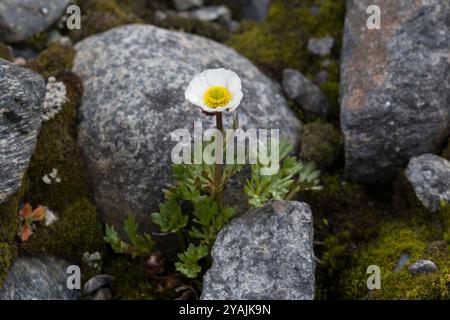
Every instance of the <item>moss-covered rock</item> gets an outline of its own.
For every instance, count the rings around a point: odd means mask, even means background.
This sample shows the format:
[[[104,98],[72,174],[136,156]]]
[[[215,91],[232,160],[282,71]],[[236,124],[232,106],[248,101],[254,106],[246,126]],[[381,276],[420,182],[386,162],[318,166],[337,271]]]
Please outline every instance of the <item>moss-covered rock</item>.
[[[300,141],[301,139],[301,157],[306,160],[313,161],[318,165],[320,169],[325,169],[330,167],[335,163],[339,156],[343,155],[342,145],[338,131],[334,128],[332,124],[328,123],[312,122],[314,123],[309,123],[303,126]]]
[[[345,0],[274,0],[266,20],[258,23],[243,23],[243,32],[232,37],[228,44],[247,57],[274,77],[281,79],[282,71],[286,68],[291,68],[299,70],[309,78],[314,78],[315,74],[324,69],[328,72],[328,80],[321,84],[321,88],[327,95],[331,103],[337,108],[338,102],[339,60],[345,11]],[[324,58],[310,53],[307,49],[308,40],[313,37],[322,37],[331,36],[336,40],[330,55],[326,57],[327,63],[324,63]],[[318,10],[316,14],[311,11],[312,6],[317,6]]]
[[[8,271],[10,268],[14,259],[15,259],[16,253],[15,247],[10,244],[11,243],[4,242],[0,242],[0,289],[2,286],[3,282],[6,278]]]

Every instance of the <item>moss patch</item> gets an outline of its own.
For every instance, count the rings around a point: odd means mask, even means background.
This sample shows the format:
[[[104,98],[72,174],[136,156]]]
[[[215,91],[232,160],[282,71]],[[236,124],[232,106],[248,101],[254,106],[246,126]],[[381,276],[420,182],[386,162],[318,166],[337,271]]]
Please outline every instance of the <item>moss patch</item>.
[[[275,78],[280,79],[282,72],[285,68],[292,68],[297,69],[313,80],[315,74],[322,70],[327,70],[329,79],[320,86],[336,108],[338,104],[339,60],[345,11],[345,1],[341,0],[274,0],[266,20],[258,23],[250,22],[243,24],[243,32],[232,37],[228,44],[247,57]],[[331,54],[327,57],[321,57],[310,53],[307,49],[308,40],[313,37],[322,37],[331,35],[335,41]],[[319,12],[315,13],[311,9],[315,5]],[[324,60],[328,60],[328,64],[324,64]]]
[[[100,33],[118,26],[131,23],[136,23],[143,22],[125,5],[119,6],[119,1],[113,0],[80,0],[79,4],[82,9],[82,13],[81,22],[82,26],[81,30],[74,30],[69,33],[69,35],[73,40],[78,41],[94,34]]]
[[[450,281],[450,251],[448,245],[444,242],[431,242],[430,238],[437,238],[426,224],[408,225],[402,221],[384,224],[381,228],[381,232],[379,237],[355,254],[353,262],[355,266],[349,270],[343,282],[346,284],[343,289],[344,298],[357,299],[365,298],[376,299],[450,299],[449,291]],[[420,259],[429,259],[436,263],[438,271],[430,274],[414,275],[407,271],[409,265]],[[368,291],[366,285],[367,278],[366,269],[369,265],[378,265],[381,270],[381,290]],[[411,258],[400,271],[394,272],[400,256],[406,252]]]
[[[63,212],[58,213],[58,220],[50,226],[39,225],[35,234],[31,240],[21,245],[20,249],[25,252],[30,253],[40,252],[45,253],[51,253],[61,257],[67,258],[71,261],[80,263],[83,253],[88,252],[103,252],[105,245],[103,241],[103,229],[95,207],[90,200],[84,199],[69,205]]]
[[[71,47],[67,47],[57,44],[53,44],[48,48],[40,53],[37,58],[30,62],[27,66],[36,72],[47,78],[47,77],[54,76],[58,73],[63,70],[68,70],[72,69],[73,62],[75,55],[75,50]]]
[[[330,168],[338,159],[338,157],[343,156],[343,148],[338,131],[334,128],[332,124],[328,123],[312,122],[314,123],[309,123],[303,126],[301,137],[301,157],[306,160],[313,161],[322,169]]]
[[[13,61],[13,55],[12,50],[8,46],[1,42],[0,43],[0,58],[5,60],[12,61]]]

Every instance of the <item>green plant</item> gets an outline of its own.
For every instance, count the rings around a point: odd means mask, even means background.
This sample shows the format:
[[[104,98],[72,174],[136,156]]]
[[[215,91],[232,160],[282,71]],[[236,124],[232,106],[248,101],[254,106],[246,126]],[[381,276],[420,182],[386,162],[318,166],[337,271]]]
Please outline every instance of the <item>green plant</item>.
[[[249,203],[253,206],[258,207],[262,206],[271,199],[277,200],[288,199],[292,199],[298,192],[309,190],[321,190],[322,188],[319,184],[320,171],[317,171],[314,163],[312,162],[306,164],[289,155],[292,151],[294,147],[285,141],[280,143],[280,151],[279,156],[282,163],[278,172],[274,175],[261,175],[261,170],[264,166],[259,162],[252,167],[252,174],[246,185],[244,190],[249,199]]]
[[[134,216],[130,215],[124,222],[124,230],[130,240],[131,244],[125,242],[120,239],[119,235],[113,226],[106,225],[105,237],[104,238],[105,242],[109,243],[114,251],[114,252],[124,254],[128,254],[134,257],[142,256],[147,257],[152,253],[154,246],[153,240],[149,234],[139,235],[138,232],[139,224],[135,220]]]

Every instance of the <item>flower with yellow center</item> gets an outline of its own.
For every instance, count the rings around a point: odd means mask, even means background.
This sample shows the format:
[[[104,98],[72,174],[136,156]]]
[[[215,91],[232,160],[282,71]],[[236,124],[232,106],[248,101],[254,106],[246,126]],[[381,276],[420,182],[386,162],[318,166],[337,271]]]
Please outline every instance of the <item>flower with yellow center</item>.
[[[243,97],[241,80],[235,72],[229,70],[223,69],[210,69],[196,75],[190,83],[185,93],[186,99],[193,104],[202,108],[202,110],[208,113],[215,113],[225,111],[233,112],[238,107]]]

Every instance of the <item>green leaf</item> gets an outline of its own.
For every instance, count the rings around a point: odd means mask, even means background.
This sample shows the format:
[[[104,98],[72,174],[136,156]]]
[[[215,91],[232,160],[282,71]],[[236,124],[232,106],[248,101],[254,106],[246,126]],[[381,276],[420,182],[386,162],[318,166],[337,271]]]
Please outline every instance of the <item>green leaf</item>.
[[[187,225],[188,220],[188,216],[182,214],[180,205],[178,203],[175,199],[169,199],[160,205],[160,213],[152,213],[152,220],[155,224],[159,225],[163,232],[168,232],[175,233],[183,228]]]
[[[208,255],[208,247],[204,245],[195,246],[191,243],[185,252],[178,255],[180,261],[175,264],[176,270],[180,272],[187,277],[192,279],[196,278],[201,271],[201,267],[198,264],[200,260]]]

